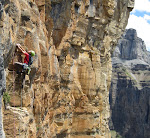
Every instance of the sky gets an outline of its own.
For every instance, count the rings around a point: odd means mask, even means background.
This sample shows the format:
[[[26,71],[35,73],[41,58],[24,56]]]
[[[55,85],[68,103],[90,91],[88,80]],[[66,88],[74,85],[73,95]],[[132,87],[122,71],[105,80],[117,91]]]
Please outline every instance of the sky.
[[[128,24],[126,28],[129,29],[129,28],[133,28],[137,30],[137,33],[138,37],[142,38],[146,45],[147,50],[150,51],[150,0],[135,0],[135,6],[133,10],[130,15],[128,22]]]

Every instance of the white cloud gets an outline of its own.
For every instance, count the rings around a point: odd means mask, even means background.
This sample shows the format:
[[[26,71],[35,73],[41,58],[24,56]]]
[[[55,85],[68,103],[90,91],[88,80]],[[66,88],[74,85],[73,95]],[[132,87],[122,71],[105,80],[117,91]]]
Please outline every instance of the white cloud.
[[[145,20],[149,21],[150,20],[150,16],[146,14],[145,13],[144,18]]]
[[[150,52],[150,24],[146,21],[150,20],[150,16],[148,15],[144,15],[144,17],[137,17],[137,16],[133,14],[131,15],[130,16],[130,17],[128,21],[127,29],[132,28],[136,29],[138,37],[142,38],[146,45],[148,51],[149,50]],[[141,0],[143,1],[145,0]]]
[[[150,23],[149,25],[150,21],[150,0],[135,0],[135,5],[133,11],[131,12],[132,14],[130,15],[127,27],[127,29],[132,28],[136,29],[138,37],[142,38],[146,45],[148,51],[149,50],[150,52]],[[136,11],[138,11],[138,16],[136,16]],[[140,15],[142,16],[144,17],[140,17]],[[147,14],[144,14],[145,13]]]
[[[136,11],[141,11],[150,12],[150,0],[135,0],[135,4],[134,9],[132,13],[134,13]]]

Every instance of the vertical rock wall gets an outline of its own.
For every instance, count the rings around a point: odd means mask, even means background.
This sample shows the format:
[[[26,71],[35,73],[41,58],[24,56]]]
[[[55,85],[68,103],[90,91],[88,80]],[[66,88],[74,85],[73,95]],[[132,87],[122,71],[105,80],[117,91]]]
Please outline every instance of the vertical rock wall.
[[[63,0],[6,0],[1,2],[1,17],[0,21],[1,37],[0,43],[4,49],[5,66],[7,78],[7,86],[6,91],[10,93],[11,98],[10,105],[3,112],[4,130],[7,137],[71,137],[109,137],[108,119],[109,117],[109,90],[111,78],[111,60],[110,55],[123,31],[126,26],[130,11],[132,10],[134,4],[134,0],[69,0],[71,1]],[[30,75],[26,77],[25,85],[23,91],[21,91],[21,78],[14,73],[7,70],[7,67],[13,62],[18,60],[17,55],[13,56],[14,47],[16,43],[20,43],[26,50],[35,50],[36,54]]]
[[[5,80],[6,77],[4,71],[4,63],[3,65],[4,61],[3,54],[3,50],[4,49],[0,49],[0,71],[1,69],[0,74],[0,137],[4,137],[5,136],[4,133],[3,127],[3,123],[2,119],[3,121],[2,107],[2,95],[6,88],[6,78]],[[0,47],[2,48],[2,46]]]

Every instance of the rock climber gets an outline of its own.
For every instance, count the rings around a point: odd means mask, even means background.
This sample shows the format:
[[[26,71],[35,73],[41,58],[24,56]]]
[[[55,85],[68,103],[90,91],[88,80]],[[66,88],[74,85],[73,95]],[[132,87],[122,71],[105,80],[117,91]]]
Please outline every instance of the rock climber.
[[[16,44],[16,48],[17,48],[25,55],[24,62],[25,63],[15,62],[14,65],[17,73],[19,73],[23,72],[29,75],[31,68],[30,70],[30,66],[33,62],[33,56],[35,56],[35,52],[31,50],[27,52],[24,50],[20,44]]]

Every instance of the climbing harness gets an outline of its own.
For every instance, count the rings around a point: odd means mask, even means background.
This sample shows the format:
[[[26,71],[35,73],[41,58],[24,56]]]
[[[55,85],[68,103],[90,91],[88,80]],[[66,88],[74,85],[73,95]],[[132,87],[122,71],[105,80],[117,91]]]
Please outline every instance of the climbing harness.
[[[28,65],[24,63],[23,66],[22,70],[23,68],[23,73],[25,73],[25,74],[29,75],[31,70],[29,66]]]

